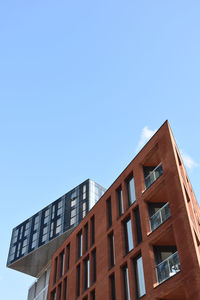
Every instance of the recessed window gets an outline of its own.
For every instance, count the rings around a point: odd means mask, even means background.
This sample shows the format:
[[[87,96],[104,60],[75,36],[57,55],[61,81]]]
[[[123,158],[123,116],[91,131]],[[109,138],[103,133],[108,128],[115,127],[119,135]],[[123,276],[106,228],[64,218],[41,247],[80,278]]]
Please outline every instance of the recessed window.
[[[79,259],[82,255],[83,249],[83,241],[82,230],[77,236],[77,256]]]
[[[77,272],[76,277],[76,283],[77,281],[76,288],[76,293],[78,298],[80,295],[80,263],[77,267],[76,274]]]
[[[65,278],[64,281],[63,296],[63,300],[66,300],[67,298],[67,278]]]
[[[140,218],[139,207],[137,207],[134,211],[135,223],[137,238],[137,244],[139,244],[142,240],[142,236],[141,225]]]
[[[68,271],[69,270],[70,262],[70,244],[68,244],[67,247],[67,253],[66,266],[66,270]]]
[[[88,222],[84,227],[84,245],[85,253],[88,249]]]
[[[91,258],[92,260],[92,265],[91,272],[92,270],[91,279],[92,283],[96,282],[96,250],[95,248],[92,252]]]
[[[62,251],[59,256],[60,265],[59,268],[59,276],[62,277],[64,273],[64,265],[65,255],[64,251]]]
[[[134,259],[134,262],[135,275],[136,283],[136,297],[139,298],[146,294],[145,283],[144,277],[143,264],[142,257],[141,256]]]
[[[54,281],[53,279],[54,285],[56,283],[57,275],[58,262],[58,258],[56,257],[55,261],[54,274]]]
[[[90,284],[90,264],[89,257],[85,259],[84,262],[84,288],[85,290],[89,288]]]
[[[118,206],[118,213],[120,217],[124,212],[123,199],[123,194],[121,186],[117,191]]]
[[[63,285],[59,284],[58,289],[58,300],[61,300],[61,294],[62,286]]]
[[[124,299],[126,300],[130,300],[130,293],[129,282],[128,267],[126,266],[124,266],[122,270],[123,276],[124,292]]]
[[[95,300],[95,290],[93,290],[90,295],[90,300]]]
[[[56,300],[56,288],[55,290],[51,292],[51,300]]]
[[[136,200],[135,193],[134,177],[130,177],[129,179],[128,177],[127,184],[127,188],[128,202],[129,206],[133,204],[135,201]]]
[[[131,251],[134,247],[133,238],[132,229],[132,225],[130,217],[129,219],[124,222],[124,229],[125,245],[125,252],[127,253]]]
[[[111,300],[116,300],[116,296],[115,285],[115,275],[113,274],[109,277],[110,285],[110,295],[111,299],[110,297]]]
[[[95,219],[94,215],[91,219],[91,244],[92,246],[95,242]]]
[[[112,209],[111,202],[111,198],[109,198],[106,202],[107,214],[107,218],[108,228],[112,226]]]
[[[110,233],[108,237],[109,247],[109,258],[110,258],[109,260],[110,268],[114,266],[115,264],[115,254],[114,239],[114,235],[112,232],[111,235]]]

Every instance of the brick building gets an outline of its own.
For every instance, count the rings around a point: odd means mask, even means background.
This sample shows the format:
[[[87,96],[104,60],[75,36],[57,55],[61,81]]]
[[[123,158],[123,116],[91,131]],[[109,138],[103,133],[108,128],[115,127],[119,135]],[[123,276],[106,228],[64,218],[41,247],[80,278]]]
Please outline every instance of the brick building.
[[[113,183],[87,215],[67,238],[53,255],[48,292],[48,300],[128,300],[141,298],[145,300],[200,300],[200,211],[180,155],[167,120],[157,132]]]

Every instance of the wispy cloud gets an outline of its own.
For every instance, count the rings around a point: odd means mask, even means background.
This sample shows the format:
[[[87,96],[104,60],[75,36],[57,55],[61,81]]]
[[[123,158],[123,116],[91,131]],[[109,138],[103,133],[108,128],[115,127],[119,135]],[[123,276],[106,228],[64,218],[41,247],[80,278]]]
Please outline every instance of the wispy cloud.
[[[138,152],[145,144],[153,135],[156,131],[157,130],[153,130],[149,129],[146,125],[142,130],[140,138],[138,145],[136,149],[136,152]]]
[[[180,150],[181,155],[184,163],[185,167],[191,170],[199,166],[199,164],[194,161],[192,157],[187,154],[182,150]]]

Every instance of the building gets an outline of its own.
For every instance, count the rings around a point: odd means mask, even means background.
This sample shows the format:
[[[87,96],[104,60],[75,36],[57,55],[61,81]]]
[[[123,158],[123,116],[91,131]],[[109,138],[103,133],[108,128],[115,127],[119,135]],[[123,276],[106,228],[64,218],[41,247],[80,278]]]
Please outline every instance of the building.
[[[95,205],[58,247],[53,254],[50,265],[48,284],[48,300],[129,300],[133,299],[156,300],[200,300],[200,210],[167,120],[103,195]]]
[[[68,236],[86,215],[103,194],[107,190],[92,180],[88,179],[76,187],[23,222],[13,229],[7,264],[8,267],[22,272],[28,274],[37,278],[37,280],[30,289],[28,299],[46,299],[50,269],[51,263],[50,265],[51,258],[54,253]]]

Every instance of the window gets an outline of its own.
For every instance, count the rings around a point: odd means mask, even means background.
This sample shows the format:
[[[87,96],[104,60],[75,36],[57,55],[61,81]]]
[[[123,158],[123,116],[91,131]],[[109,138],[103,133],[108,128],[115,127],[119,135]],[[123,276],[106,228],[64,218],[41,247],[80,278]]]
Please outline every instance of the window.
[[[66,267],[67,272],[69,270],[70,262],[70,244],[68,244],[67,247],[67,254]]]
[[[85,259],[84,262],[84,288],[85,290],[89,288],[90,282],[90,264],[89,257]]]
[[[51,292],[51,300],[56,300],[56,288],[55,290]]]
[[[58,289],[58,300],[61,300],[61,294],[62,286],[63,285],[59,284]]]
[[[140,220],[139,207],[137,207],[134,211],[135,223],[136,227],[137,241],[138,245],[142,240],[142,238],[141,225]]]
[[[96,282],[96,250],[95,248],[92,252],[92,270],[91,268],[92,274],[91,273],[92,277],[91,279],[92,283]]]
[[[124,222],[124,228],[125,244],[125,252],[127,253],[131,251],[134,247],[133,241],[132,228],[131,220],[130,218]]]
[[[111,198],[109,198],[106,203],[107,209],[107,220],[108,228],[112,226],[112,209],[111,202]]]
[[[67,298],[67,278],[65,278],[64,281],[63,296],[63,300],[66,300]]]
[[[82,255],[82,241],[83,239],[82,234],[82,230],[77,236],[77,256],[79,259]]]
[[[134,203],[136,199],[135,194],[134,178],[132,177],[130,177],[127,181],[127,188],[128,202],[129,206]]]
[[[62,277],[64,273],[64,263],[65,255],[64,251],[62,251],[59,256],[60,265],[59,268],[59,276]]]
[[[58,259],[56,256],[55,262],[54,275],[54,283],[56,283],[57,275],[57,267],[58,263]]]
[[[84,245],[85,253],[88,249],[88,222],[84,227]]]
[[[129,282],[128,267],[126,266],[124,266],[122,270],[123,274],[124,291],[124,299],[126,300],[130,300],[130,293]]]
[[[111,235],[110,233],[108,237],[109,243],[109,252],[110,262],[109,260],[110,267],[113,267],[115,264],[115,254],[114,239],[114,235],[112,232]]]
[[[139,298],[146,294],[145,285],[144,274],[143,267],[143,263],[141,255],[140,257],[137,257],[134,261],[135,278],[136,280],[136,297]]]
[[[77,283],[76,287],[77,291],[77,297],[81,296],[80,295],[80,263],[77,267],[76,273],[78,273],[76,275]]]
[[[90,295],[90,300],[95,300],[95,290],[93,290]]]
[[[94,215],[91,219],[91,244],[92,246],[95,242],[95,217]]]
[[[121,186],[117,191],[118,206],[118,211],[120,217],[124,212],[123,201],[123,194]]]
[[[113,300],[116,300],[116,296],[115,285],[115,275],[113,274],[109,277],[110,283],[110,292],[111,298],[109,299]]]

